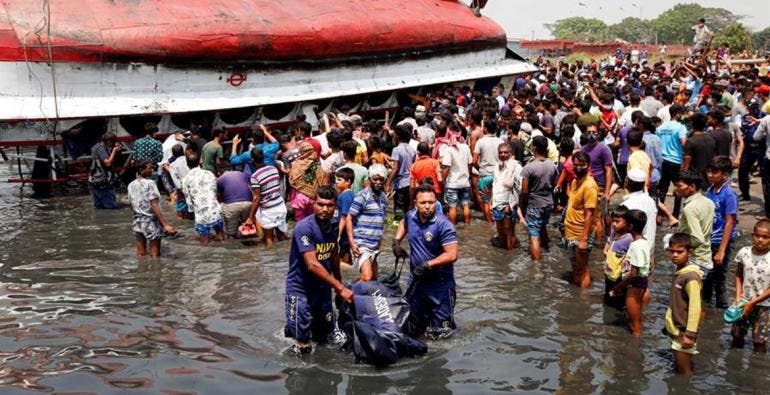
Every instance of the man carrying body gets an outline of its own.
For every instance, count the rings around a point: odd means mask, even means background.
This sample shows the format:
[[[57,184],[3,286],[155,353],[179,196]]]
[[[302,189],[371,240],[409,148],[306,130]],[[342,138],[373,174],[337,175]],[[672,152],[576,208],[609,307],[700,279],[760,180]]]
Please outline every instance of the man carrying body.
[[[407,298],[410,305],[410,322],[408,335],[416,337],[424,333],[430,339],[448,338],[456,327],[453,316],[456,295],[453,264],[458,259],[458,248],[456,232],[452,223],[443,215],[436,212],[436,197],[433,185],[423,184],[415,189],[415,208],[409,211],[406,216],[400,223],[394,239],[394,256],[403,257],[407,255],[399,243],[406,237],[410,247],[410,283]]]
[[[314,214],[307,217],[297,223],[293,233],[286,284],[285,306],[286,320],[284,335],[294,339],[296,344],[290,350],[298,355],[312,352],[311,338],[317,341],[324,342],[333,329],[333,311],[331,293],[332,288],[346,302],[353,303],[354,294],[341,283],[338,249],[338,228],[331,219],[336,208],[336,194],[332,187],[322,187],[318,189],[314,203]]]

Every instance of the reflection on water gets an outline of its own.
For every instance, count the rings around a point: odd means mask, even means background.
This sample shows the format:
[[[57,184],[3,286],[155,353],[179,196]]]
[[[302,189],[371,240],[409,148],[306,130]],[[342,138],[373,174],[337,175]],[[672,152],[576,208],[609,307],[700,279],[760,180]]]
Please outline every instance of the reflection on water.
[[[523,252],[511,254],[485,246],[494,229],[477,221],[467,228],[460,226],[461,258],[457,264],[458,302],[456,310],[460,331],[449,341],[429,342],[429,354],[383,369],[354,364],[351,357],[323,347],[302,360],[283,353],[290,343],[282,337],[284,280],[288,246],[285,242],[273,250],[224,242],[205,249],[198,246],[187,223],[180,226],[187,237],[163,241],[163,259],[138,260],[134,257],[129,211],[97,212],[90,208],[88,196],[69,196],[37,201],[24,196],[16,185],[0,185],[0,316],[0,387],[10,392],[112,392],[133,389],[142,392],[181,391],[244,393],[442,393],[533,392],[584,393],[745,392],[760,391],[769,384],[767,357],[750,357],[751,350],[729,350],[729,329],[712,310],[699,336],[700,355],[695,358],[696,374],[689,383],[670,374],[672,360],[666,339],[660,335],[672,271],[661,255],[652,288],[653,301],[645,312],[643,337],[635,340],[627,333],[621,313],[601,306],[602,284],[597,280],[591,290],[579,290],[563,280],[568,267],[565,255],[556,248],[539,264],[532,264]],[[597,250],[592,270],[595,280],[603,276]],[[393,267],[388,254],[382,258],[382,268]],[[1,167],[0,179],[9,169]]]

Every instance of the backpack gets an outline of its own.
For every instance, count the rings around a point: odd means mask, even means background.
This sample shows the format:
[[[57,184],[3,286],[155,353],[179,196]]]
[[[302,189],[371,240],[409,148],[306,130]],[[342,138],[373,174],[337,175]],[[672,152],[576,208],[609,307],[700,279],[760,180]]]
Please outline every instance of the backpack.
[[[113,187],[116,181],[116,174],[112,171],[107,169],[103,166],[102,161],[95,157],[92,161],[90,169],[88,182],[91,187],[97,189],[105,189]]]

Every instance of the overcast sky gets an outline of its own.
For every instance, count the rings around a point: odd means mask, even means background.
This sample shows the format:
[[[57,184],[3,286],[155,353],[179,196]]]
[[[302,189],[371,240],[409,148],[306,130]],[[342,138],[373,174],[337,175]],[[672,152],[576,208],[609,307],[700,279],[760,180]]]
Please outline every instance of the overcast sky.
[[[641,17],[645,19],[653,19],[677,3],[697,3],[704,7],[718,7],[727,9],[736,14],[746,16],[740,21],[755,31],[770,26],[770,0],[707,0],[693,1],[649,0],[628,0],[624,1],[614,0],[490,0],[483,14],[495,20],[505,28],[508,37],[530,39],[534,33],[535,38],[550,38],[550,32],[542,25],[560,19],[576,16],[601,19],[608,24],[614,24],[629,16]],[[580,2],[586,6],[579,6]],[[700,16],[693,16],[694,20]],[[637,7],[631,6],[636,3]]]

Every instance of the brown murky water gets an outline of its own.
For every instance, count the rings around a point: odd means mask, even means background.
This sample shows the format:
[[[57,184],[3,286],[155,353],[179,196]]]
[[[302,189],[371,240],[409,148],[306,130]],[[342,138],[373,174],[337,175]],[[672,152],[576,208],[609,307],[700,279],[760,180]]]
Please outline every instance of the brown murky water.
[[[564,253],[554,247],[541,264],[532,264],[522,251],[508,253],[486,246],[494,229],[476,220],[468,227],[460,226],[461,258],[456,265],[458,296],[456,316],[460,329],[450,341],[430,342],[428,355],[382,369],[354,364],[352,357],[322,347],[304,360],[282,353],[291,344],[282,337],[284,277],[287,265],[288,243],[269,250],[228,242],[201,249],[193,239],[191,226],[179,224],[186,237],[163,241],[163,259],[138,261],[133,251],[129,208],[114,212],[92,210],[88,196],[70,196],[41,200],[30,199],[31,190],[3,183],[0,187],[0,353],[0,391],[10,393],[41,392],[156,393],[166,391],[192,391],[200,393],[487,393],[491,392],[634,393],[694,392],[717,393],[763,392],[770,384],[768,357],[752,357],[750,349],[729,350],[729,328],[712,309],[699,338],[700,355],[695,358],[696,374],[689,382],[673,376],[668,341],[660,334],[672,271],[658,248],[658,266],[652,285],[653,300],[645,312],[643,338],[634,340],[624,328],[620,313],[601,305],[601,262],[594,251],[594,288],[581,292],[563,279],[568,267]],[[0,179],[6,179],[11,165],[1,163]],[[385,253],[381,267],[389,267],[393,260]]]

